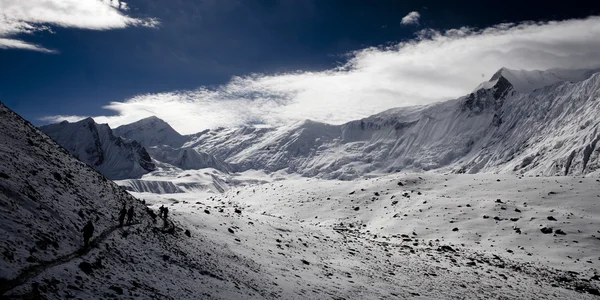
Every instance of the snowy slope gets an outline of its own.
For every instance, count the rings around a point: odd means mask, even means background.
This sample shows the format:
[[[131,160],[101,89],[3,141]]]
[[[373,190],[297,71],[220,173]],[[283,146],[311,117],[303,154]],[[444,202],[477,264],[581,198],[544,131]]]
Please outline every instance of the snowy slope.
[[[590,77],[600,70],[580,69],[551,69],[543,71],[539,70],[513,70],[505,68],[502,68],[493,75],[490,81],[483,83],[474,90],[476,91],[483,88],[488,88],[494,85],[497,81],[499,77],[503,77],[509,81],[517,92],[524,93],[529,93],[539,88],[561,82],[569,82],[573,83],[582,81]]]
[[[283,178],[274,173],[268,175],[261,172],[229,173],[224,173],[215,169],[209,168],[194,170],[184,170],[163,164],[157,168],[157,170],[144,175],[141,179],[128,179],[116,181],[117,184],[129,191],[141,193],[147,193],[164,194],[194,192],[221,193],[228,190],[233,187],[269,182],[275,180],[274,178]]]
[[[463,299],[593,299],[598,293],[600,258],[596,250],[600,243],[598,231],[600,208],[597,204],[599,182],[592,178],[533,178],[510,175],[482,175],[420,173],[392,175],[377,178],[347,181],[327,180],[289,176],[286,180],[233,189],[223,194],[184,193],[165,195],[135,194],[155,207],[167,204],[178,218],[193,227],[192,236],[201,235],[210,240],[220,240],[241,259],[250,259],[273,281],[269,290],[274,298],[293,299]],[[543,234],[541,228],[553,228],[553,234]]]
[[[181,147],[186,140],[186,137],[181,135],[170,126],[169,124],[155,116],[152,116],[133,123],[116,127],[113,131],[115,135],[139,142],[143,146],[147,148],[154,146],[159,146],[166,145],[173,148]]]
[[[483,172],[497,172],[542,175],[589,174],[598,172],[600,165],[600,124],[595,118],[600,112],[600,74],[595,74],[587,79],[575,83],[561,82],[526,93],[517,92],[511,81],[504,77],[502,69],[492,85],[455,100],[424,106],[392,109],[364,119],[337,126],[307,121],[279,128],[256,128],[251,126],[203,132],[192,137],[185,145],[208,153],[234,166],[239,170],[258,169],[270,171],[285,170],[303,175],[327,178],[351,179],[365,175],[395,172],[401,170],[435,170],[472,173]]]
[[[156,146],[148,147],[147,149],[151,157],[161,162],[169,164],[185,170],[195,169],[194,170],[206,168],[212,168],[224,172],[232,172],[232,167],[226,163],[217,159],[212,155],[198,151],[193,148],[173,148],[166,145],[161,146]]]
[[[70,123],[66,121],[60,123],[40,127],[40,130],[50,136],[59,144],[82,161],[93,167],[110,179],[138,178],[144,174],[155,169],[155,166],[146,150],[138,142],[123,139],[114,135],[108,124],[96,124],[93,119],[89,118],[75,123]]]

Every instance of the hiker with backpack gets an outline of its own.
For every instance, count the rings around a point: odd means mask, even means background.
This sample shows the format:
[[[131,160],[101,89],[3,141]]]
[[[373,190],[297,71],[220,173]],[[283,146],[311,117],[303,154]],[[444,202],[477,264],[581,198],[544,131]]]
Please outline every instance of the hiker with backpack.
[[[120,211],[119,216],[119,227],[122,227],[125,219],[126,213],[127,215],[127,210],[125,205],[125,203]]]
[[[91,220],[89,220],[86,225],[85,225],[81,231],[83,232],[84,242],[84,248],[87,248],[89,245],[89,241],[92,236],[94,232],[94,227]]]
[[[134,209],[132,205],[127,212],[127,225],[130,225],[132,223],[134,215]]]
[[[160,209],[159,207],[159,217],[162,218],[164,217],[164,205],[161,205]]]

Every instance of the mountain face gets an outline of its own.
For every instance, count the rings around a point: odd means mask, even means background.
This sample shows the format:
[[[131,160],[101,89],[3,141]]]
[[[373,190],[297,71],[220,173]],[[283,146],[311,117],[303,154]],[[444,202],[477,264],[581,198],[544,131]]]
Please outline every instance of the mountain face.
[[[496,172],[535,175],[579,175],[599,172],[600,125],[595,116],[600,112],[598,101],[600,75],[592,70],[561,70],[535,71],[511,70],[503,68],[469,94],[457,99],[424,106],[396,108],[359,120],[340,125],[329,125],[308,120],[277,128],[249,126],[204,131],[193,135],[182,136],[162,120],[152,117],[115,129],[113,136],[107,125],[98,125],[89,120],[73,124],[61,123],[41,128],[71,152],[113,179],[135,178],[152,169],[150,156],[156,161],[184,170],[211,168],[227,173],[232,171],[263,170],[272,172],[282,170],[310,177],[351,179],[366,175],[412,170],[419,171],[435,170],[460,173]],[[149,154],[137,149],[138,144],[143,145]],[[127,142],[114,136],[119,136],[139,142]],[[124,157],[129,158],[126,164],[120,164]]]
[[[143,147],[160,146],[166,145],[173,148],[180,148],[187,139],[187,138],[181,135],[176,131],[167,123],[155,116],[152,116],[133,123],[116,127],[113,131],[115,135],[139,142]]]
[[[184,143],[188,141],[189,137],[181,135],[176,131],[166,122],[154,116],[129,124],[120,126],[113,130],[114,134],[121,137],[139,142],[149,153],[152,158],[158,161],[172,165],[185,170],[195,169],[212,168],[225,172],[232,171],[231,166],[206,153],[197,151],[196,149],[185,147]]]
[[[108,124],[96,124],[93,119],[89,118],[75,123],[71,123],[64,121],[58,124],[54,124],[40,127],[40,130],[50,136],[60,145],[66,149],[77,158],[91,166],[103,174],[110,179],[138,178],[147,173],[154,170],[155,166],[150,156],[142,145],[136,141],[127,140],[114,135]]]
[[[504,78],[511,83],[515,91],[522,93],[530,93],[534,90],[560,82],[569,82],[573,83],[583,81],[599,71],[598,69],[550,69],[545,71],[537,70],[513,70],[505,68],[502,68],[495,73],[489,81],[483,83],[474,90],[492,87],[500,77]]]
[[[42,131],[50,136],[73,155],[94,168],[112,180],[137,179],[150,172],[157,170],[157,163],[166,164],[166,168],[174,167],[186,170],[193,170],[211,168],[227,173],[233,170],[231,166],[209,154],[189,147],[181,147],[190,137],[180,135],[165,122],[157,117],[150,117],[131,124],[121,126],[113,130],[106,124],[97,124],[90,118],[74,123],[65,122],[39,127]],[[173,191],[171,187],[165,191]]]
[[[9,283],[26,269],[46,262],[59,260],[79,250],[82,245],[81,229],[88,220],[92,220],[97,234],[110,230],[114,225],[113,217],[122,205],[133,206],[136,211],[143,211],[143,205],[129,194],[85,164],[75,159],[48,137],[0,103],[0,202],[0,214],[0,233],[3,237],[0,242],[0,252],[3,256],[0,260],[0,286],[3,294]],[[147,219],[140,214],[137,222],[149,223]]]
[[[225,172],[231,172],[232,168],[227,164],[217,159],[213,156],[209,154],[195,150],[194,148],[173,148],[164,144],[163,146],[155,146],[148,148],[150,155],[155,159],[162,162],[167,163],[185,170],[194,170],[206,168],[213,168]]]
[[[548,72],[533,77],[534,72],[518,72],[502,69],[488,82],[466,96],[457,99],[425,106],[392,109],[370,117],[340,125],[330,125],[309,121],[279,128],[263,128],[247,127],[209,131],[195,136],[186,144],[200,151],[209,153],[241,170],[262,169],[270,171],[285,170],[305,175],[327,178],[350,179],[371,173],[386,173],[404,170],[437,170],[461,173],[496,172],[535,175],[578,175],[600,172],[600,122],[596,119],[600,110],[600,73],[578,82],[553,82],[559,76],[549,77]],[[554,84],[537,87],[548,82]]]

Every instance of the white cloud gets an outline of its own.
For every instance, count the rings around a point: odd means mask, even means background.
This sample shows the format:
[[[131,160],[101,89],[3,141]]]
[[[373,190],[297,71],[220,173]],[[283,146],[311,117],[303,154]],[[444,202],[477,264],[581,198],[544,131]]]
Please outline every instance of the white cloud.
[[[181,133],[193,133],[203,129],[252,123],[263,123],[275,125],[306,119],[337,124],[364,117],[393,107],[426,104],[467,94],[501,67],[516,69],[583,68],[600,68],[600,17],[591,17],[586,19],[544,23],[504,24],[480,30],[462,28],[441,32],[426,30],[420,31],[415,39],[385,48],[369,48],[355,52],[343,67],[319,72],[301,72],[265,75],[257,74],[244,77],[235,77],[227,84],[214,89],[202,88],[192,91],[139,95],[122,102],[112,102],[106,108],[116,112],[116,116],[95,116],[96,121],[109,123],[112,127],[132,122],[144,117],[155,115],[165,120]]]
[[[0,48],[15,48],[48,52],[54,52],[52,50],[17,39],[13,36],[21,34],[31,34],[37,31],[51,31],[49,25],[53,26],[97,30],[105,30],[135,26],[155,27],[159,22],[155,19],[142,19],[129,17],[122,12],[129,10],[127,3],[113,0],[0,0]]]
[[[404,17],[402,18],[401,23],[401,24],[405,25],[414,24],[418,24],[419,22],[420,14],[416,11],[412,11]]]
[[[44,121],[51,123],[58,123],[64,121],[72,122],[76,122],[88,118],[85,116],[63,115],[57,115],[55,116],[48,116],[40,118],[39,120]]]

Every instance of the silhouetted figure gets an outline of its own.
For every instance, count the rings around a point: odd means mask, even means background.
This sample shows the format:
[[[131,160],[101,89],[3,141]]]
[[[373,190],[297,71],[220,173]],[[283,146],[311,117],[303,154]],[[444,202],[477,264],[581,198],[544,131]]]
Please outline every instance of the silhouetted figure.
[[[125,205],[122,206],[124,207],[120,210],[119,217],[119,226],[122,227],[124,222],[125,217],[127,213],[127,210]]]
[[[163,211],[165,221],[167,219],[168,215],[168,207],[165,207]]]
[[[164,218],[164,205],[161,205],[160,209],[159,207],[159,216],[160,218]]]
[[[94,227],[91,220],[83,227],[83,229],[82,230],[84,238],[84,246],[86,249],[89,245],[89,241],[92,236],[94,231]]]
[[[132,205],[127,212],[127,225],[130,225],[132,223],[134,214],[134,209]]]

